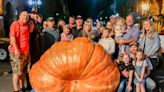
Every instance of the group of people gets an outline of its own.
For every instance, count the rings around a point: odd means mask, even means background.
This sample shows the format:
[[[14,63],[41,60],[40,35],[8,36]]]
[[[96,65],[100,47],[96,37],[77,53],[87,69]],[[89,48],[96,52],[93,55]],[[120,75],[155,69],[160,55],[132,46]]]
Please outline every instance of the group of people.
[[[55,21],[53,17],[48,17],[44,22],[41,16],[34,12],[29,14],[27,11],[22,11],[19,16],[18,20],[13,22],[10,27],[10,44],[9,48],[11,63],[13,74],[12,83],[13,81],[13,88],[14,92],[25,91],[24,84],[25,75],[27,78],[27,86],[30,85],[28,78],[28,72],[30,71],[30,67],[38,60],[39,60],[40,56],[56,42],[61,41],[70,41],[78,37],[85,37],[91,40],[94,44],[99,44],[107,51],[114,61],[118,63],[118,67],[121,73],[120,82],[117,92],[129,92],[135,90],[138,92],[145,92],[148,90],[154,92],[155,88],[160,88],[159,82],[157,78],[156,71],[156,67],[158,64],[158,60],[157,53],[160,48],[160,39],[158,33],[153,28],[150,20],[148,19],[144,20],[143,24],[142,29],[135,26],[135,18],[131,15],[127,15],[126,19],[112,15],[104,27],[101,21],[97,22],[96,26],[93,26],[93,19],[89,17],[85,21],[81,15],[76,16],[70,16],[69,18],[68,25],[64,20],[60,19],[55,27]]]

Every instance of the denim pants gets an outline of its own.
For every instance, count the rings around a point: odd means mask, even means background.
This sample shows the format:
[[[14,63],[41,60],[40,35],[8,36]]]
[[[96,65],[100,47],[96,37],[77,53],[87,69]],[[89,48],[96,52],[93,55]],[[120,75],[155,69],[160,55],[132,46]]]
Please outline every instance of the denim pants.
[[[117,92],[125,92],[129,92],[127,87],[128,83],[128,80],[126,79],[122,79],[119,85]],[[126,91],[124,91],[124,87],[126,87],[125,90]]]

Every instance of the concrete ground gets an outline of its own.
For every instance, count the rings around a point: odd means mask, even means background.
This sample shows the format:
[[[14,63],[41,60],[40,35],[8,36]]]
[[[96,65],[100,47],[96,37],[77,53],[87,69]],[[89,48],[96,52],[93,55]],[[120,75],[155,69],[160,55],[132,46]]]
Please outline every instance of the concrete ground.
[[[12,87],[11,76],[7,76],[3,74],[5,73],[3,72],[11,70],[11,68],[9,62],[0,62],[0,84],[1,84],[0,88],[0,92],[12,92]]]

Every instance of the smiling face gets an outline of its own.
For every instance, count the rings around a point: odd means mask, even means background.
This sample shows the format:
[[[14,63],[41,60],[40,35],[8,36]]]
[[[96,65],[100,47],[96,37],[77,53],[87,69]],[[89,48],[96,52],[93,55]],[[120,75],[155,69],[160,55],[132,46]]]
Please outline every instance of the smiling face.
[[[47,21],[47,23],[48,27],[53,28],[54,28],[55,22],[56,21]]]
[[[112,29],[112,24],[109,20],[106,25],[106,28]]]
[[[150,20],[149,22],[148,20],[144,22],[144,28],[146,31],[150,31],[151,24],[150,26]]]
[[[102,23],[101,22],[97,22],[96,27],[98,30],[102,27]]]
[[[83,19],[76,19],[76,21],[75,21],[77,26],[82,26],[83,24]]]
[[[70,32],[70,30],[67,26],[63,26],[63,30],[65,34],[69,34]]]
[[[143,58],[143,53],[140,51],[139,50],[136,54],[136,56],[137,60],[141,61]]]
[[[103,34],[102,35],[104,38],[108,38],[110,33],[110,30],[106,28],[104,29],[103,30]]]
[[[130,47],[130,50],[132,54],[136,54],[137,50],[137,46],[135,45],[134,45]]]
[[[126,54],[124,54],[122,60],[125,64],[129,64],[130,62],[130,57]]]
[[[127,26],[132,26],[134,24],[134,20],[133,16],[129,15],[126,17],[126,22]]]
[[[90,23],[91,22],[86,21],[83,26],[83,30],[86,32],[90,32],[92,27]]]
[[[114,18],[116,17],[110,17],[110,22],[113,24],[115,24],[116,19]]]
[[[75,18],[73,17],[69,17],[69,24],[74,24],[75,22]]]
[[[26,24],[29,20],[29,16],[28,12],[24,11],[22,12],[21,12],[19,17],[20,21],[22,21],[23,24]]]

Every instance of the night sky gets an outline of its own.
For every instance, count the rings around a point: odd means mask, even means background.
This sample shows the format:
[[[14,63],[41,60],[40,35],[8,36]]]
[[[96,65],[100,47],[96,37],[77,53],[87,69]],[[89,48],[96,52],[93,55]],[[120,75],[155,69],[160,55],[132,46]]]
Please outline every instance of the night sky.
[[[75,16],[79,14],[83,15],[82,16],[86,18],[89,17],[97,17],[95,16],[102,14],[99,12],[103,11],[104,14],[106,12],[108,7],[110,7],[113,2],[113,0],[67,0],[69,10],[70,14],[71,15],[75,15]]]

